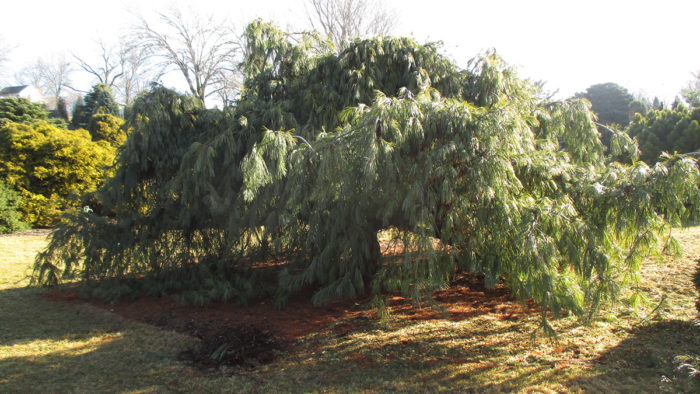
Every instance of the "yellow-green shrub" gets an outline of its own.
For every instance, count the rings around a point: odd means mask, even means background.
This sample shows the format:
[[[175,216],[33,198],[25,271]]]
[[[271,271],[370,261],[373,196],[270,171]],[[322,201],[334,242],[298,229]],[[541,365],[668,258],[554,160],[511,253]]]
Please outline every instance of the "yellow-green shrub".
[[[126,132],[121,128],[124,123],[124,119],[118,117],[108,113],[99,112],[92,116],[88,125],[88,130],[92,137],[93,141],[106,141],[111,145],[116,147],[122,145],[126,140]]]
[[[5,179],[6,183],[20,192],[22,199],[20,207],[24,220],[34,226],[52,226],[59,221],[61,213],[67,209],[80,206],[82,195],[95,191],[104,181],[106,174],[106,168],[113,163],[116,148],[105,141],[92,142],[90,133],[84,129],[73,130],[61,129],[43,121],[30,124],[8,122],[0,128],[0,178]]]

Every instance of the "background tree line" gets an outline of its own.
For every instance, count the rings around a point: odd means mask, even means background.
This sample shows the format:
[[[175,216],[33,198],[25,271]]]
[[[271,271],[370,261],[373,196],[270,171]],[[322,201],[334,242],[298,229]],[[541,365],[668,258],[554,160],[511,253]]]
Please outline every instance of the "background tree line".
[[[31,85],[44,90],[49,108],[57,108],[60,97],[72,104],[85,93],[74,85],[76,71],[90,75],[95,83],[110,88],[120,106],[128,107],[138,93],[167,75],[178,75],[190,95],[202,101],[208,100],[219,105],[231,103],[236,97],[241,82],[240,63],[245,55],[241,37],[243,32],[228,19],[213,14],[205,15],[190,7],[182,8],[173,5],[164,10],[147,15],[138,16],[137,21],[123,36],[113,39],[96,38],[94,52],[90,54],[82,53],[43,55],[14,74],[15,83]],[[346,43],[356,37],[391,33],[396,25],[395,13],[388,9],[382,0],[339,0],[321,1],[309,0],[306,7],[309,28],[322,31],[337,50],[341,50]],[[12,46],[2,41],[0,36],[0,76],[5,76],[4,64],[12,53]]]
[[[658,160],[662,152],[675,153],[690,153],[700,151],[700,103],[697,99],[700,91],[700,74],[696,74],[696,79],[680,93],[683,99],[677,97],[671,105],[667,105],[656,97],[652,99],[644,97],[635,98],[623,87],[614,83],[606,83],[593,85],[584,92],[578,93],[574,97],[587,99],[591,104],[591,110],[596,114],[602,139],[605,145],[609,147],[610,127],[622,130],[638,141],[641,154],[640,159],[651,164]]]

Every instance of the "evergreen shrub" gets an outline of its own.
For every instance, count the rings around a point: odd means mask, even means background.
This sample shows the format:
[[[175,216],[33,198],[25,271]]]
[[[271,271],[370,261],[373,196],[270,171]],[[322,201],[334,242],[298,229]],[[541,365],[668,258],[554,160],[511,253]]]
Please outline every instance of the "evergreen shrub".
[[[64,210],[82,207],[81,195],[95,191],[104,181],[107,167],[112,165],[116,149],[105,141],[93,142],[89,132],[85,130],[70,130],[58,128],[44,121],[38,121],[29,124],[9,122],[0,128],[0,176],[21,194],[22,200],[19,205],[23,220],[35,227],[49,227],[58,223]]]
[[[638,140],[641,153],[641,159],[648,163],[655,163],[663,152],[674,153],[672,152],[685,153],[696,152],[700,151],[700,108],[689,110],[681,106],[678,110],[650,110],[644,115],[636,113],[627,129],[629,135]]]
[[[20,231],[28,227],[26,223],[22,222],[19,210],[19,204],[21,200],[18,193],[9,187],[0,179],[0,233],[10,233]]]

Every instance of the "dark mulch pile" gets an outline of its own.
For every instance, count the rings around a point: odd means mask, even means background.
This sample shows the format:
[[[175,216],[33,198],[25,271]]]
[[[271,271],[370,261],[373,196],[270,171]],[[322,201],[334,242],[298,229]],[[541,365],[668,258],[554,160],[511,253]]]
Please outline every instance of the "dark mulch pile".
[[[281,348],[280,344],[275,336],[270,330],[254,326],[238,326],[219,329],[214,332],[209,332],[205,329],[194,329],[193,333],[202,340],[201,346],[195,349],[189,349],[179,354],[179,358],[201,368],[217,368],[221,366],[245,366],[252,367],[271,362],[275,359]]]

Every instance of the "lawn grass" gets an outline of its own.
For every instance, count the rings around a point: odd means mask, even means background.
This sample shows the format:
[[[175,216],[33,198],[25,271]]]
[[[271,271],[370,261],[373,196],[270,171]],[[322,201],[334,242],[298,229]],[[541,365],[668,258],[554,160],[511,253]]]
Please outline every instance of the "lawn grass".
[[[213,391],[254,392],[460,391],[507,392],[516,390],[534,392],[593,391],[616,392],[699,392],[700,375],[693,376],[691,368],[700,368],[700,332],[693,303],[697,295],[690,281],[700,255],[700,227],[674,230],[684,248],[682,257],[648,258],[643,265],[643,279],[638,287],[648,300],[637,309],[628,301],[606,308],[590,326],[581,326],[572,316],[552,321],[559,338],[554,342],[541,335],[532,337],[531,333],[539,326],[538,315],[510,321],[497,313],[484,313],[458,322],[448,319],[410,320],[397,316],[387,323],[359,318],[333,323],[362,329],[349,331],[329,329],[304,337],[297,345],[298,352],[283,355],[276,361],[253,370],[200,371],[177,360],[177,353],[196,344],[196,339],[132,322],[89,304],[63,305],[44,298],[41,289],[26,288],[28,270],[36,252],[45,246],[45,236],[0,237],[0,392],[123,392]]]
[[[26,287],[29,271],[36,253],[46,245],[45,235],[0,237],[0,392],[47,392],[150,391],[157,389],[179,388],[188,381],[181,376],[189,370],[175,358],[176,352],[192,344],[193,339],[171,332],[163,332],[147,326],[125,321],[114,315],[88,305],[74,306],[61,305],[43,298],[41,289]]]

